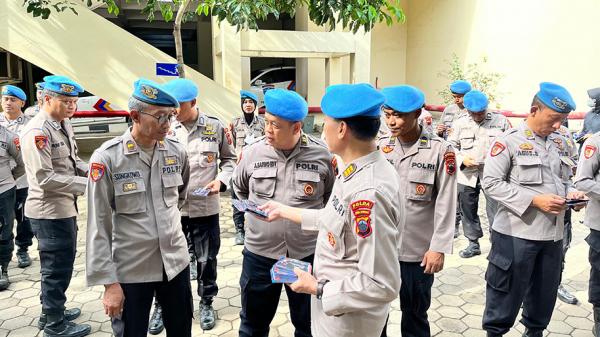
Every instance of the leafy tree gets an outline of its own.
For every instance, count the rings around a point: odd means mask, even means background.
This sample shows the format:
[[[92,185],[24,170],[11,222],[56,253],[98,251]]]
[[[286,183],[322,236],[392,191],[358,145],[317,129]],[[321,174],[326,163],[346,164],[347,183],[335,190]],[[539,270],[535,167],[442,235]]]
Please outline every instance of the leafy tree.
[[[400,6],[400,0],[201,0],[197,1],[196,7],[190,7],[192,0],[124,0],[128,2],[146,3],[141,11],[149,21],[155,20],[155,13],[160,13],[163,19],[169,23],[175,16],[174,31],[177,58],[181,77],[185,77],[183,70],[183,61],[180,32],[181,23],[191,19],[196,15],[213,16],[220,22],[225,20],[236,27],[238,31],[242,29],[258,29],[257,21],[265,20],[270,14],[278,19],[281,14],[286,13],[293,17],[298,6],[308,6],[309,18],[319,26],[328,26],[332,31],[338,25],[355,33],[362,27],[366,31],[370,31],[376,23],[381,22],[391,25],[395,22],[405,22],[405,15]],[[24,0],[23,5],[34,17],[49,18],[53,10],[59,12],[69,10],[77,14],[75,7],[79,2],[89,7],[106,4],[109,13],[118,16],[120,11],[118,4],[115,0]]]
[[[457,55],[453,53],[450,60],[446,60],[449,69],[438,73],[438,77],[442,77],[449,80],[443,89],[438,90],[438,94],[442,99],[445,105],[453,102],[453,98],[448,86],[455,80],[465,80],[471,83],[473,89],[481,91],[487,95],[490,102],[495,104],[496,108],[500,108],[500,100],[502,95],[497,88],[500,81],[505,75],[495,72],[489,72],[485,71],[488,61],[487,57],[482,57],[481,61],[468,64],[464,66]]]

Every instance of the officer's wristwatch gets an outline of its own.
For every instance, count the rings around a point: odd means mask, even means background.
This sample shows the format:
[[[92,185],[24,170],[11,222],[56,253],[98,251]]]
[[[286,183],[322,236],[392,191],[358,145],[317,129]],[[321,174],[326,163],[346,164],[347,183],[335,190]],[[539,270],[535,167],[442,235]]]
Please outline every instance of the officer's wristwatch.
[[[322,298],[324,285],[330,281],[325,279],[323,280],[318,281],[317,289],[316,298],[320,300]]]

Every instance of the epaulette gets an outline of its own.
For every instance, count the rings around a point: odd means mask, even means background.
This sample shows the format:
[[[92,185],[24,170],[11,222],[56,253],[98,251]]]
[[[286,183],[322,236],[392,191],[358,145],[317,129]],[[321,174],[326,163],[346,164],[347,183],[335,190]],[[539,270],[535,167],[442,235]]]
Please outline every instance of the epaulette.
[[[314,135],[308,135],[304,134],[307,136],[308,141],[315,144],[323,147],[326,149],[328,148],[326,143],[323,140],[313,136]]]
[[[96,151],[103,151],[112,147],[116,145],[120,145],[122,142],[122,137],[120,136],[118,136],[104,142]]]

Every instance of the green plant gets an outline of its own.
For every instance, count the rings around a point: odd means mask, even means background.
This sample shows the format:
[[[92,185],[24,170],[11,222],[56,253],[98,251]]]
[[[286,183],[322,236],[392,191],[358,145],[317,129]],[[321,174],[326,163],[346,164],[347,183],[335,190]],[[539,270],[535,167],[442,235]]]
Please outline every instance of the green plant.
[[[406,18],[400,6],[400,0],[200,0],[194,2],[194,6],[190,6],[189,11],[184,7],[184,22],[195,15],[214,16],[220,22],[225,20],[239,29],[258,29],[257,21],[266,19],[270,14],[278,18],[283,12],[293,17],[298,6],[307,6],[310,19],[318,25],[327,26],[332,30],[338,25],[355,33],[361,28],[368,32],[377,22],[384,22],[388,25],[392,25],[394,21],[404,23]],[[88,7],[99,5],[106,5],[109,13],[118,16],[120,11],[119,4],[134,2],[143,4],[141,12],[151,22],[155,17],[155,13],[160,13],[165,21],[171,21],[184,0],[126,0],[119,2],[112,0],[23,0],[23,6],[35,17],[48,18],[53,10],[59,12],[70,10],[77,14],[75,7],[76,3],[81,3]]]
[[[498,91],[498,84],[504,75],[497,72],[490,72],[486,71],[488,63],[487,57],[482,57],[481,61],[463,65],[459,57],[453,53],[450,60],[445,60],[449,67],[447,70],[438,73],[438,77],[442,77],[448,79],[447,83],[442,89],[438,90],[438,95],[441,97],[444,104],[449,104],[453,102],[452,94],[449,89],[450,84],[454,81],[459,80],[465,80],[471,83],[473,89],[481,91],[487,95],[490,102],[490,106],[494,105],[498,110],[500,107],[500,100],[503,94]]]

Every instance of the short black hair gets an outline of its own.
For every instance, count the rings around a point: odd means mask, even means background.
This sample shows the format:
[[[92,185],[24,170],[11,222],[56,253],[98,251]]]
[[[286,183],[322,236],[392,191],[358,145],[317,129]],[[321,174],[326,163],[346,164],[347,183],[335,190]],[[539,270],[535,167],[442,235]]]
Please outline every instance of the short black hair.
[[[379,117],[371,117],[359,116],[349,118],[337,119],[338,121],[342,121],[346,123],[354,136],[358,139],[362,141],[367,141],[374,140],[377,136],[381,125],[381,121]]]

